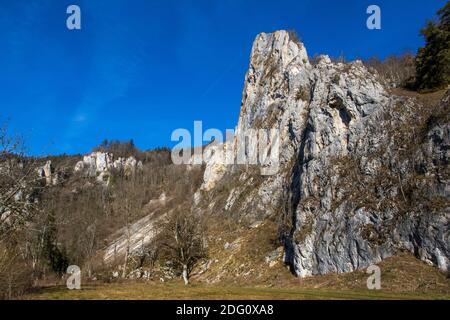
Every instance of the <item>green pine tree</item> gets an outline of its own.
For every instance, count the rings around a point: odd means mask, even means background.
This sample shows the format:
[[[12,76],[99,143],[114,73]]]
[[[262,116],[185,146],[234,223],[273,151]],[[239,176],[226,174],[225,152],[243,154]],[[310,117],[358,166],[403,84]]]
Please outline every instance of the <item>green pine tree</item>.
[[[44,240],[44,253],[47,259],[49,265],[52,271],[60,275],[64,274],[69,264],[64,250],[60,250],[57,243],[57,233],[58,233],[54,214],[49,212],[47,219],[47,227],[45,233],[43,234]]]
[[[416,62],[417,84],[418,91],[431,91],[443,88],[450,84],[450,0],[443,8],[438,11],[438,22],[433,22],[429,21],[426,26],[421,32],[425,39],[425,47],[419,49]]]

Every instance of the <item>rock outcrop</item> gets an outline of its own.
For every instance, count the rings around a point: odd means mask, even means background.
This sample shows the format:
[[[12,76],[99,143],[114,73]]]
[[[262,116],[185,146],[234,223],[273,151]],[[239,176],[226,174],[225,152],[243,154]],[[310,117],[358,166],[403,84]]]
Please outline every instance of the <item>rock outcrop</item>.
[[[53,185],[57,185],[59,181],[58,173],[56,173],[52,165],[52,164],[51,160],[48,160],[45,164],[45,165],[39,168],[38,169],[38,173],[39,177],[44,178],[47,186]]]
[[[113,170],[123,171],[127,175],[132,175],[138,170],[142,170],[143,166],[142,162],[137,160],[131,156],[127,158],[119,158],[114,160],[114,154],[103,152],[94,152],[84,156],[82,161],[79,161],[74,168],[74,172],[81,173],[89,177],[96,178],[100,182],[108,184],[111,169]]]
[[[139,255],[146,251],[149,244],[157,234],[157,224],[167,213],[165,210],[166,202],[171,200],[167,198],[165,193],[162,193],[158,199],[153,199],[145,206],[144,210],[148,212],[146,216],[135,222],[119,230],[111,237],[114,240],[105,248],[103,258],[105,263],[112,264],[117,264],[118,261],[122,261],[124,256],[127,254],[130,256]]]
[[[447,271],[450,265],[449,122],[449,92],[439,106],[433,109],[411,98],[398,97],[387,92],[375,75],[358,60],[347,64],[332,62],[328,56],[321,56],[314,65],[309,61],[305,47],[284,31],[258,35],[253,45],[249,69],[246,76],[240,115],[236,135],[250,129],[279,129],[280,144],[279,171],[275,175],[264,177],[238,166],[223,166],[212,158],[206,163],[204,185],[195,196],[198,211],[223,212],[238,215],[253,221],[272,215],[280,215],[280,235],[286,251],[285,259],[297,276],[351,271],[367,267],[403,250],[411,251],[419,258]]]

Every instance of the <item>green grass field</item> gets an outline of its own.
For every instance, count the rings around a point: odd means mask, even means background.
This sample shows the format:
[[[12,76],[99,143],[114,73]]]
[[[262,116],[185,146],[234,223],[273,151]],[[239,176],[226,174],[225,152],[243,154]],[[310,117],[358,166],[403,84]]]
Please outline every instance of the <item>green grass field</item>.
[[[63,286],[58,286],[44,289],[24,297],[24,299],[75,300],[145,300],[162,300],[166,299],[185,300],[225,300],[229,299],[243,300],[247,299],[256,300],[292,300],[329,299],[333,300],[352,299],[439,299],[450,300],[450,295],[431,293],[410,293],[392,292],[380,290],[339,290],[302,288],[256,287],[223,286],[215,285],[195,284],[185,287],[181,282],[157,283],[126,283],[104,284],[91,284],[83,286],[81,290],[69,290]]]

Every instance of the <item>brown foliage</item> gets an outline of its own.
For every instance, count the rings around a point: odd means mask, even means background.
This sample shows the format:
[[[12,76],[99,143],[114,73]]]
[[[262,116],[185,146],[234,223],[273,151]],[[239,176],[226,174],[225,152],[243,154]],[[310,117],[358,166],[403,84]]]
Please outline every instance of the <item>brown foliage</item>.
[[[376,57],[373,57],[364,62],[366,66],[375,70],[381,78],[383,80],[388,84],[393,87],[404,87],[411,88],[414,86],[415,76],[415,58],[413,54],[407,52],[399,56],[392,55],[388,57],[382,61]]]

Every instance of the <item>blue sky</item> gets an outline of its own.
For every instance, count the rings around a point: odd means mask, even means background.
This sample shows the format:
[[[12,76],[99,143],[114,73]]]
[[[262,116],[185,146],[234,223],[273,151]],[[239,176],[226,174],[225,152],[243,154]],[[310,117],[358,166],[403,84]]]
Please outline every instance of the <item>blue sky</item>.
[[[0,119],[9,119],[12,130],[25,136],[30,155],[87,153],[104,139],[133,139],[141,149],[175,145],[170,140],[171,132],[177,128],[192,129],[194,120],[202,120],[204,128],[233,129],[238,120],[244,77],[248,64],[252,42],[259,32],[269,32],[280,29],[296,29],[305,44],[310,56],[321,53],[337,56],[342,52],[350,59],[398,54],[408,50],[415,51],[424,43],[418,32],[428,18],[433,18],[436,11],[445,4],[447,0],[354,0],[342,1],[320,0],[279,0],[275,1],[255,0],[70,0],[0,0]],[[82,30],[69,31],[66,27],[66,8],[71,4],[79,5],[82,13]],[[366,8],[372,4],[380,5],[382,13],[382,30],[371,30],[366,29]]]

